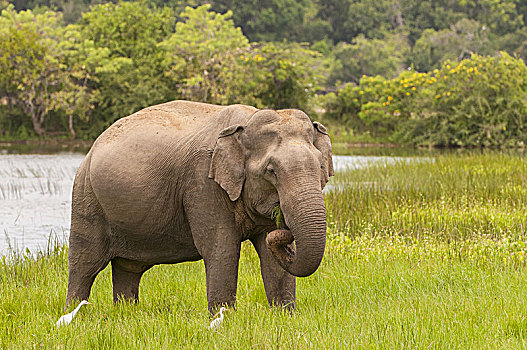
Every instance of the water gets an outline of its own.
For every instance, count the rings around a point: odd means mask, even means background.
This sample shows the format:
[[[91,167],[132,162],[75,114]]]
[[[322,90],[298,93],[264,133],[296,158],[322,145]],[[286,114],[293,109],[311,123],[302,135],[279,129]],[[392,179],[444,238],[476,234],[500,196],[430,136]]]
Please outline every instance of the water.
[[[85,154],[72,152],[52,154],[13,154],[12,150],[8,152],[0,150],[0,256],[12,250],[19,252],[29,249],[32,253],[48,250],[48,244],[66,244],[69,232],[71,209],[71,194],[75,173]],[[334,156],[334,166],[336,171],[366,166],[374,162],[389,162],[394,161],[395,157],[351,156]]]
[[[83,158],[84,154],[64,153],[52,155],[0,155],[0,255],[6,253],[11,249],[22,251],[27,248],[33,252],[46,250],[49,238],[62,242],[66,242],[70,224],[71,194],[75,173]]]
[[[334,155],[333,160],[334,168],[335,172],[344,171],[352,169],[357,169],[365,167],[374,164],[382,163],[385,164],[390,164],[394,163],[398,161],[410,161],[416,159],[415,157],[403,157],[381,156],[340,156]],[[423,159],[429,159],[427,158],[420,158]]]

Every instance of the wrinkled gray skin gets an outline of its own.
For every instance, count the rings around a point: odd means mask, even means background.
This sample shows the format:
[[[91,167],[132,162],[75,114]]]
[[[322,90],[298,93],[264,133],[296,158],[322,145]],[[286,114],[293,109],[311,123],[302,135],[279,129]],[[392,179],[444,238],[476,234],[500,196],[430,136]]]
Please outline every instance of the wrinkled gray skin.
[[[330,140],[324,127],[299,110],[260,110],[244,105],[220,106],[184,101],[174,101],[144,109],[115,123],[98,138],[79,168],[74,182],[69,258],[69,279],[67,301],[88,299],[95,276],[111,262],[114,302],[122,299],[137,300],[140,279],[143,273],[154,265],[203,259],[206,267],[207,298],[210,312],[222,304],[231,305],[235,303],[241,241],[250,239],[260,258],[262,275],[269,304],[295,308],[295,276],[309,276],[318,268],[324,253],[326,234],[326,220],[322,189],[333,172]],[[279,230],[280,235],[267,234],[277,228],[270,216],[273,208],[280,204],[288,230]]]

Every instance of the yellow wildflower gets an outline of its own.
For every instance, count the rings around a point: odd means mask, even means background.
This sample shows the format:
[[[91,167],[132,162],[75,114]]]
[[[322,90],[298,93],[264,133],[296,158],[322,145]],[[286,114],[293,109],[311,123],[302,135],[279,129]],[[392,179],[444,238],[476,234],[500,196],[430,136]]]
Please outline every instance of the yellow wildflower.
[[[415,85],[414,87],[411,88],[414,92],[416,89]]]
[[[362,90],[358,93],[362,95],[363,93],[364,95],[364,91]]]
[[[388,98],[388,102],[389,101],[393,100],[393,97],[392,96],[388,96],[387,100]]]
[[[442,96],[438,94],[434,96],[436,97],[435,98],[437,99],[441,97]]]

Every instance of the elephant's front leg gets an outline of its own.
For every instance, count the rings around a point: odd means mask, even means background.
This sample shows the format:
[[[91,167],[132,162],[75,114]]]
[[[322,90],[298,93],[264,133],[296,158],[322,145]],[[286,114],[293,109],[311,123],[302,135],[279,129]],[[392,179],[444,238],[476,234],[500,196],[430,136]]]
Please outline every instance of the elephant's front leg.
[[[240,234],[238,234],[235,227],[233,215],[226,210],[218,210],[218,205],[207,210],[195,204],[202,203],[194,199],[199,198],[200,194],[193,195],[194,201],[189,200],[186,209],[194,243],[197,249],[204,261],[206,270],[206,277],[208,308],[212,314],[221,305],[233,306],[236,300],[236,296],[238,273],[238,267],[240,254],[241,242]]]
[[[216,241],[215,245],[211,247],[203,255],[206,271],[207,296],[208,304],[208,309],[213,314],[221,305],[234,306],[236,299],[239,260],[240,254],[240,242],[229,237],[222,237],[223,239]]]
[[[250,239],[260,257],[261,272],[268,301],[270,306],[280,306],[292,310],[295,308],[296,278],[283,269],[276,261],[267,247],[265,242],[266,234],[264,233]]]

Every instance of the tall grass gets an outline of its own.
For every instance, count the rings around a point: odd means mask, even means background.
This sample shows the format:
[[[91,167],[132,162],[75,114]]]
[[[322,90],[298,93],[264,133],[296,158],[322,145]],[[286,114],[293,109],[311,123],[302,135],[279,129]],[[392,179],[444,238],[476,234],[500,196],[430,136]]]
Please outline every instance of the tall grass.
[[[67,282],[67,248],[59,248],[32,259],[21,256],[9,263],[5,257],[0,265],[0,325],[0,348],[16,349],[47,348],[122,348],[307,349],[383,348],[387,349],[452,348],[468,349],[525,348],[527,337],[527,276],[525,269],[525,212],[527,198],[523,196],[527,172],[524,160],[516,155],[439,156],[431,161],[371,167],[338,174],[332,182],[347,185],[346,189],[330,191],[326,196],[329,226],[327,251],[321,266],[313,276],[297,280],[297,310],[293,315],[268,308],[260,275],[257,256],[250,244],[243,244],[240,265],[237,309],[226,316],[222,327],[216,332],[209,331],[204,268],[201,262],[157,266],[146,273],[141,284],[139,305],[112,305],[110,269],[103,270],[95,282],[90,300],[94,304],[85,307],[69,326],[57,329],[54,324],[63,313]]]
[[[400,234],[406,236],[428,237],[433,236],[441,239],[466,238],[476,235],[489,235],[497,238],[504,234],[525,235],[527,218],[527,163],[524,158],[516,154],[474,153],[459,155],[442,155],[431,159],[427,162],[419,161],[412,162],[400,161],[393,164],[376,164],[364,169],[351,170],[344,173],[337,174],[332,183],[336,189],[326,195],[326,204],[329,214],[329,221],[333,229],[353,237],[370,231],[376,234]]]

